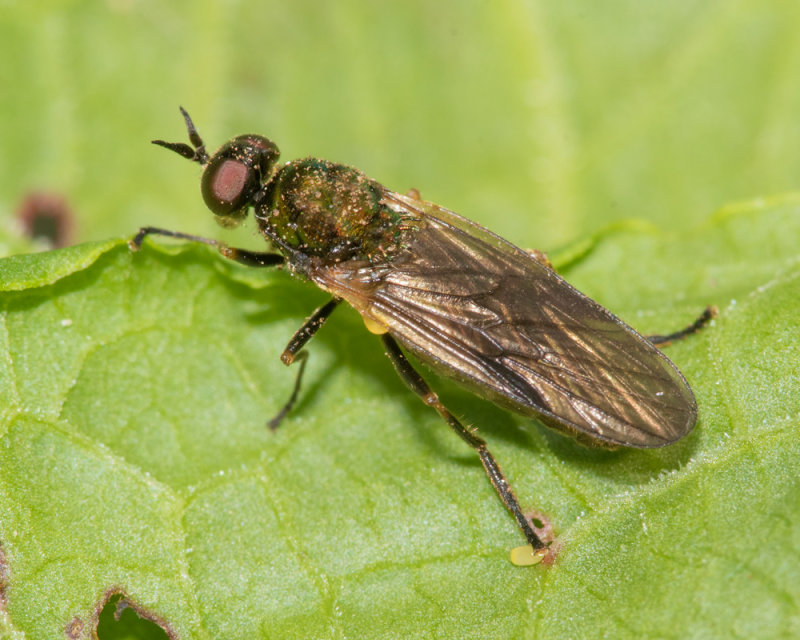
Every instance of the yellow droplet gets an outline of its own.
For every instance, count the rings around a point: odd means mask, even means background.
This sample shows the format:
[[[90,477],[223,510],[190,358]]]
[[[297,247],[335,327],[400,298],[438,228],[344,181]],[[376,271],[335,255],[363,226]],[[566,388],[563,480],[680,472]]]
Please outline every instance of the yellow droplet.
[[[377,322],[370,317],[366,316],[362,316],[365,325],[368,331],[374,334],[379,335],[385,334],[388,330],[382,325]]]
[[[531,545],[525,545],[511,549],[510,556],[511,563],[517,566],[529,566],[537,564],[541,562],[547,550],[545,549],[534,550]]]

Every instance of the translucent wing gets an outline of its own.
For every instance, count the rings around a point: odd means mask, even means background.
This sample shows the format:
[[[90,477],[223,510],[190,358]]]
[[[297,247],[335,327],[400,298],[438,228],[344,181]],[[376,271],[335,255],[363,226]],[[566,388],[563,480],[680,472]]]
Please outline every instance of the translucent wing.
[[[415,221],[400,251],[384,262],[343,263],[318,274],[317,283],[347,300],[367,318],[388,330],[402,345],[432,367],[472,388],[480,395],[523,414],[537,416],[551,426],[590,440],[636,447],[659,447],[679,439],[693,429],[697,411],[694,396],[680,372],[662,352],[600,305],[586,297],[533,257],[478,225],[433,204],[386,191],[385,204]]]

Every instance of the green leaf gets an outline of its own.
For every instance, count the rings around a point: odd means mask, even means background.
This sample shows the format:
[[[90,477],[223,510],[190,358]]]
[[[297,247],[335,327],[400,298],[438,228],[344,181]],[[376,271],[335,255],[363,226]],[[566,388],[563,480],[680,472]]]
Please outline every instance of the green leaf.
[[[162,248],[150,243],[135,255],[121,242],[3,260],[0,273],[40,273],[37,279],[10,281],[1,304],[0,536],[8,577],[7,610],[14,627],[32,638],[54,638],[66,628],[88,630],[108,594],[119,593],[181,638],[467,637],[724,636],[730,631],[772,638],[797,632],[794,602],[800,590],[791,560],[800,544],[798,393],[800,267],[793,241],[800,233],[800,198],[731,207],[691,234],[663,235],[632,225],[601,234],[570,259],[569,279],[646,332],[664,332],[690,322],[705,303],[718,303],[722,313],[708,329],[668,348],[696,391],[701,421],[690,437],[661,451],[590,451],[526,419],[514,417],[442,380],[434,381],[448,404],[481,430],[526,504],[551,518],[564,546],[554,566],[522,569],[509,564],[508,551],[523,541],[471,453],[434,413],[406,390],[353,310],[339,310],[314,340],[301,402],[276,433],[264,426],[290,394],[294,376],[277,358],[288,337],[325,295],[279,271],[250,270],[226,263],[205,247]]]

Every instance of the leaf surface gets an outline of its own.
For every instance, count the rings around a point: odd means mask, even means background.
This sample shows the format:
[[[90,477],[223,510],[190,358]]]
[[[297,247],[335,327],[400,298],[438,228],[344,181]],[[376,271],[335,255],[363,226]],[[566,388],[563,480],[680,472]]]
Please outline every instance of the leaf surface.
[[[716,635],[730,628],[779,635],[793,630],[797,583],[792,562],[798,543],[798,339],[799,266],[786,233],[798,233],[799,202],[790,198],[759,206],[733,207],[693,234],[666,236],[630,227],[600,235],[567,267],[566,276],[643,331],[662,332],[689,322],[706,301],[721,305],[721,316],[706,330],[668,348],[696,391],[701,419],[693,434],[676,445],[657,451],[592,451],[477,399],[449,383],[433,379],[448,404],[486,436],[524,504],[552,518],[564,546],[554,567],[522,569],[510,565],[507,552],[521,537],[494,494],[476,458],[403,386],[352,310],[338,311],[315,339],[301,403],[275,434],[264,426],[290,393],[294,376],[276,358],[287,339],[324,295],[279,271],[255,271],[228,264],[205,247],[168,248],[151,243],[135,255],[121,242],[5,259],[0,269],[12,275],[2,296],[2,419],[0,454],[0,533],[9,575],[8,614],[31,638],[53,637],[76,617],[88,626],[92,609],[115,589],[166,624],[179,637],[374,637],[434,635],[460,637],[586,636],[599,629],[611,634]],[[709,261],[700,266],[690,258],[701,244]],[[765,259],[760,252],[765,242],[778,249]]]

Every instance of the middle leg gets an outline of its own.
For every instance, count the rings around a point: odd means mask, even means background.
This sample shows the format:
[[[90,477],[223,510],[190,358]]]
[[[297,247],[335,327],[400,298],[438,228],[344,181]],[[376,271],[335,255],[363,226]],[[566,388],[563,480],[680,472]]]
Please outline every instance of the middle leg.
[[[315,334],[342,300],[341,298],[334,297],[327,303],[316,310],[295,333],[281,355],[281,361],[288,366],[297,361],[300,365],[295,381],[292,393],[289,399],[278,413],[268,421],[268,425],[271,430],[275,430],[291,409],[297,399],[307,359],[307,352],[300,351]]]

